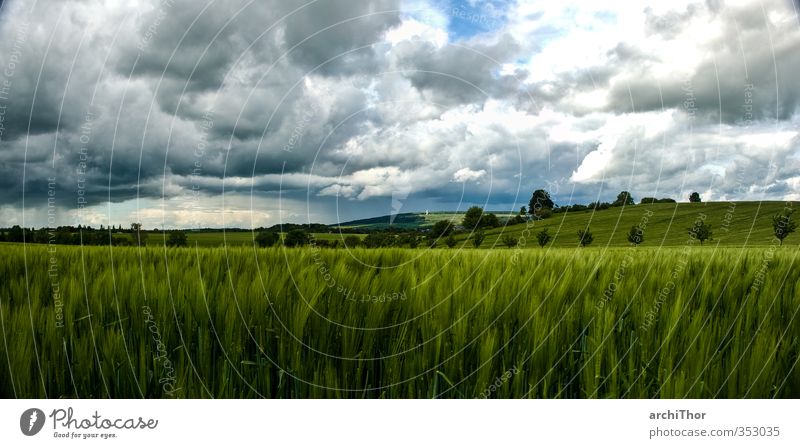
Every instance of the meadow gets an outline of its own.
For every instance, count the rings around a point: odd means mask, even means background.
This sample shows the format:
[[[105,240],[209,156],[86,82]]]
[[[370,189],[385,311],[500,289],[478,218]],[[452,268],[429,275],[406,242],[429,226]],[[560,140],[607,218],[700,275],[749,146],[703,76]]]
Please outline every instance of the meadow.
[[[770,201],[758,202],[745,201],[739,202],[678,203],[646,204],[612,208],[595,212],[587,211],[560,213],[536,222],[486,230],[486,237],[480,248],[502,247],[502,237],[507,236],[519,238],[525,234],[530,246],[536,246],[535,234],[546,227],[554,239],[547,246],[569,248],[578,246],[577,231],[589,228],[594,234],[593,245],[600,246],[623,247],[628,245],[627,234],[633,225],[645,226],[645,238],[641,245],[647,247],[681,246],[687,243],[687,230],[699,218],[712,226],[713,238],[703,244],[709,245],[737,247],[769,246],[773,238],[772,217],[786,206],[785,202]],[[455,237],[467,246],[472,246],[467,234]],[[787,242],[793,241],[798,236],[790,236]]]
[[[221,247],[217,248],[90,247],[2,244],[0,268],[0,360],[0,396],[26,398],[64,397],[161,398],[362,398],[626,398],[800,398],[800,323],[800,276],[796,247],[721,248],[708,243],[671,247],[617,247],[502,249],[349,249]]]

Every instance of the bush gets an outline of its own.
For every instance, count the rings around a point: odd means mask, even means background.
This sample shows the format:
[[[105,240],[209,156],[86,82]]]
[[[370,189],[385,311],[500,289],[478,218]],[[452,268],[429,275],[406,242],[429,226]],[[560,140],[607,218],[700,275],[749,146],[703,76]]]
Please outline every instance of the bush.
[[[631,227],[628,233],[627,238],[630,243],[637,245],[644,241],[644,229],[637,225]]]
[[[712,238],[713,233],[711,230],[711,225],[705,223],[703,219],[699,219],[694,223],[693,227],[687,229],[691,237],[700,241],[701,245],[703,245],[704,241]]]
[[[587,229],[578,231],[577,234],[580,244],[583,248],[589,245],[593,242],[593,235],[589,229]]]
[[[475,248],[477,248],[481,245],[485,238],[485,236],[484,232],[479,230],[474,233],[472,237],[472,241]]]
[[[480,227],[487,228],[485,227],[492,228],[499,227],[500,223],[498,218],[495,214],[491,213],[486,213],[488,214],[484,214],[480,221]]]
[[[175,247],[183,247],[187,246],[188,239],[186,234],[183,230],[174,231],[170,232],[169,236],[166,243],[168,246]]]
[[[788,210],[777,214],[773,218],[773,229],[775,237],[779,239],[781,246],[784,239],[790,234],[796,232],[797,224],[791,217],[794,211],[792,208]]]
[[[481,207],[473,206],[467,210],[463,219],[462,220],[462,224],[465,229],[472,230],[477,228],[480,226],[480,222],[483,215],[483,210]]]
[[[517,245],[517,239],[511,236],[508,235],[503,237],[502,242],[509,248],[511,248]]]
[[[310,235],[306,231],[299,229],[295,229],[289,231],[284,238],[284,246],[289,247],[296,247],[303,246],[309,244],[310,240]]]
[[[269,247],[274,246],[278,242],[280,238],[279,234],[274,232],[262,231],[257,234],[255,240],[259,247]]]
[[[634,205],[634,200],[631,194],[627,191],[623,191],[618,194],[616,200],[611,204],[614,206]]]
[[[549,233],[549,229],[545,228],[536,235],[538,244],[542,247],[546,245],[551,241],[552,237]]]
[[[457,241],[451,233],[445,241],[445,245],[446,244],[448,248],[452,248],[456,246],[457,245]]]
[[[447,220],[440,220],[435,223],[432,228],[431,231],[434,238],[445,237],[449,236],[454,230],[454,227],[451,221]]]
[[[536,210],[532,215],[533,218],[537,220],[545,219],[550,218],[553,214],[553,213],[552,209],[548,208],[543,208]]]
[[[349,235],[345,237],[343,241],[345,246],[349,248],[353,248],[359,246],[361,243],[361,239],[357,236],[353,235]]]
[[[374,232],[376,233],[371,233],[366,236],[363,241],[364,246],[370,248],[389,247],[393,245],[395,241],[395,239],[393,235],[386,233]]]

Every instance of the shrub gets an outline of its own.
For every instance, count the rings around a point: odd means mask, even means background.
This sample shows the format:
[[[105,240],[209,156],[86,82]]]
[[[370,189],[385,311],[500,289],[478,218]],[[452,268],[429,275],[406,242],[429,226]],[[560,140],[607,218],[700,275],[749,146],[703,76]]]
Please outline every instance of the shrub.
[[[353,235],[349,235],[345,237],[343,241],[345,246],[349,248],[358,247],[361,243],[361,239],[357,236]]]
[[[689,236],[700,241],[701,245],[703,245],[704,241],[712,238],[713,233],[711,230],[711,225],[705,223],[703,219],[699,219],[694,223],[693,227],[687,229],[689,232]]]
[[[278,242],[280,238],[279,234],[274,232],[262,231],[257,234],[255,240],[259,247],[269,247],[274,246]]]
[[[481,245],[485,238],[485,236],[484,232],[479,230],[474,233],[472,237],[472,241],[475,248],[477,248]]]
[[[186,234],[183,230],[174,231],[170,232],[169,236],[166,243],[168,246],[175,247],[183,247],[187,246],[188,239]]]
[[[773,218],[773,229],[775,237],[779,239],[781,246],[784,239],[790,234],[796,232],[797,224],[791,217],[794,211],[790,209],[781,213],[776,214]]]
[[[580,245],[583,247],[590,245],[593,241],[593,235],[588,228],[584,230],[579,230],[577,233]]]
[[[284,246],[289,247],[297,247],[301,246],[308,245],[310,241],[310,235],[306,231],[299,229],[293,229],[288,232],[284,238]]]
[[[536,235],[538,244],[542,247],[546,245],[551,241],[552,237],[549,233],[549,229],[545,228]]]
[[[644,240],[644,229],[638,225],[633,225],[628,233],[627,238],[629,242],[635,245],[641,244]]]

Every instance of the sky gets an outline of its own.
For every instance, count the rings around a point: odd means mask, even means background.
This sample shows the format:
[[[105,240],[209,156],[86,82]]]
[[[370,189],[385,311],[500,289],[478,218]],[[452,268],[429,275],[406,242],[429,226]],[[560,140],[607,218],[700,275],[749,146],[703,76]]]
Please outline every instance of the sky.
[[[518,210],[538,187],[547,189],[558,205],[611,200],[624,189],[636,197],[671,197],[683,201],[695,190],[706,200],[800,200],[800,82],[800,22],[797,3],[790,0],[623,1],[329,0],[151,0],[123,1],[5,0],[0,11],[0,226],[124,225],[139,221],[147,228],[256,227],[285,222],[334,222],[413,211],[465,210],[474,204],[492,210]]]

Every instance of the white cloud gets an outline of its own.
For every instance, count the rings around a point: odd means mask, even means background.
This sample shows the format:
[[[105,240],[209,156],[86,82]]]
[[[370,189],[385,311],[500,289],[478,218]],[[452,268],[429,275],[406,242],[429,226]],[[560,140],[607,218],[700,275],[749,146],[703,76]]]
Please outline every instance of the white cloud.
[[[478,181],[486,175],[486,171],[482,169],[480,170],[472,170],[469,168],[462,168],[457,171],[453,174],[452,181],[462,183]]]

